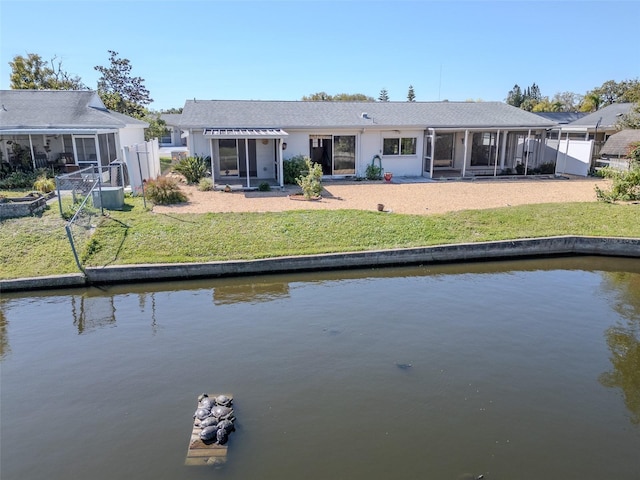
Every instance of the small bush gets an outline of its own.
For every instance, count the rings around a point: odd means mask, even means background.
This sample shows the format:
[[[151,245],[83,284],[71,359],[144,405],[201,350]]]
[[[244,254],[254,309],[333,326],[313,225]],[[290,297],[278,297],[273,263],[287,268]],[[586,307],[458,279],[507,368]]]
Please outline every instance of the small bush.
[[[155,180],[150,180],[146,182],[145,193],[148,199],[156,204],[163,205],[187,202],[187,197],[180,189],[178,181],[174,179],[162,176]]]
[[[379,166],[377,166],[372,163],[372,164],[367,165],[367,167],[365,173],[365,178],[368,180],[381,180],[382,178],[382,168]]]
[[[258,190],[261,191],[271,191],[271,188],[268,182],[261,182],[258,187]]]
[[[192,156],[184,159],[174,166],[174,170],[184,176],[188,184],[196,184],[207,174],[208,164],[210,164],[210,157]]]
[[[297,178],[301,176],[306,169],[305,158],[307,158],[303,155],[298,155],[283,161],[283,180],[284,184],[297,184]]]
[[[213,190],[214,186],[212,179],[209,177],[205,177],[201,179],[200,180],[197,187],[198,191],[208,191]]]
[[[555,164],[552,162],[546,162],[548,163],[543,163],[538,166],[535,170],[536,175],[537,174],[551,174],[555,173]]]
[[[44,193],[49,193],[55,190],[56,186],[55,180],[51,178],[47,178],[46,175],[40,175],[33,184],[33,188],[38,191]]]
[[[627,171],[622,171],[614,169],[610,167],[605,167],[599,170],[600,175],[604,178],[612,179],[612,186],[610,190],[602,190],[597,186],[595,187],[597,199],[601,201],[609,202],[622,201],[631,201],[640,200],[640,166],[632,165],[631,169]]]
[[[295,180],[302,190],[303,195],[308,199],[319,196],[322,190],[322,169],[321,164],[313,163],[309,157],[304,157],[305,161],[305,173]]]
[[[9,173],[4,179],[0,180],[0,189],[9,189],[7,190],[16,189],[31,188],[38,177],[35,173],[27,173],[19,171]]]

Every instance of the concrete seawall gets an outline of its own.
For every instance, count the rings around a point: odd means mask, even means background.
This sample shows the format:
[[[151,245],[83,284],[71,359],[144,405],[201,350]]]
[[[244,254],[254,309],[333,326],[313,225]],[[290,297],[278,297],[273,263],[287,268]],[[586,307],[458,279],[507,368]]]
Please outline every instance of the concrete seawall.
[[[215,277],[223,277],[334,269],[363,268],[406,265],[444,263],[557,256],[592,255],[640,258],[640,239],[624,238],[562,236],[543,238],[460,244],[400,249],[271,258],[267,259],[196,263],[128,265],[86,268],[85,274],[77,274],[29,278],[0,281],[0,292],[9,292],[59,288],[82,287],[93,285]]]

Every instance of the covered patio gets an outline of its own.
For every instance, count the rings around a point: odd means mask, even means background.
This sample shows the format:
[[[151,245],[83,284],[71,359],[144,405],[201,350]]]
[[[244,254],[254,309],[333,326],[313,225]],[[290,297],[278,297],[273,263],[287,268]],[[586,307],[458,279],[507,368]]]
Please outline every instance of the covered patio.
[[[283,158],[283,152],[286,148],[285,140],[289,134],[280,128],[205,128],[202,135],[207,140],[211,159],[211,175],[214,185],[237,185],[247,189],[253,189],[265,182],[284,187]]]

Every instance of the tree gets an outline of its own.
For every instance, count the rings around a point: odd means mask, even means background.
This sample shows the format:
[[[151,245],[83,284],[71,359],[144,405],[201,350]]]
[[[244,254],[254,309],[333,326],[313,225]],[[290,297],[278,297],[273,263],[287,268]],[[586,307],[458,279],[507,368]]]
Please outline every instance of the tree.
[[[161,113],[150,110],[144,109],[144,115],[140,119],[145,121],[149,123],[149,127],[145,129],[145,140],[149,140],[153,138],[159,138],[166,134],[167,132],[166,122],[160,118]]]
[[[56,61],[57,57],[54,56],[49,62],[45,62],[38,54],[30,53],[25,57],[18,55],[13,57],[13,61],[9,63],[12,71],[10,75],[10,89],[58,90],[84,90],[89,89],[82,82],[80,78],[71,74],[63,70],[61,61]]]
[[[415,94],[414,89],[412,85],[410,85],[408,90],[407,99],[408,102],[415,102]]]
[[[144,80],[140,77],[132,77],[130,74],[132,68],[128,59],[124,59],[118,58],[118,53],[114,51],[109,50],[109,55],[110,67],[96,66],[93,68],[102,74],[101,78],[98,81],[98,94],[107,108],[114,111],[137,118],[143,118],[147,113],[145,107],[153,101],[149,96],[149,92],[144,86]]]
[[[576,112],[583,99],[583,96],[569,91],[564,92],[555,94],[551,103],[563,105],[560,111],[567,112]]]
[[[304,96],[302,97],[302,101],[332,101],[333,97],[325,92],[323,90],[322,92],[318,92],[310,95],[308,96]]]
[[[610,105],[614,103],[636,102],[640,101],[640,80],[636,79],[626,80],[619,82],[611,80],[605,82],[599,87],[597,87],[586,93],[584,101],[580,108],[581,111],[595,111],[603,106]]]
[[[543,97],[532,109],[533,112],[563,112],[563,106],[561,102],[556,101],[552,101],[547,97]]]
[[[323,91],[312,94],[308,96],[303,96],[301,101],[325,101],[356,102],[375,101],[374,98],[360,93],[354,94],[341,93],[334,96],[330,95]]]
[[[506,103],[515,107],[520,108],[523,101],[523,95],[521,89],[518,84],[515,84],[513,88],[509,92],[506,99]]]
[[[620,129],[640,129],[640,102],[638,102],[631,110],[630,112],[622,116],[622,117],[616,125]]]
[[[389,100],[389,96],[387,91],[386,88],[383,88],[380,92],[378,99],[378,101],[383,102],[388,102]]]
[[[333,101],[345,101],[356,102],[375,101],[374,97],[367,96],[363,94],[353,94],[341,93],[333,96]]]

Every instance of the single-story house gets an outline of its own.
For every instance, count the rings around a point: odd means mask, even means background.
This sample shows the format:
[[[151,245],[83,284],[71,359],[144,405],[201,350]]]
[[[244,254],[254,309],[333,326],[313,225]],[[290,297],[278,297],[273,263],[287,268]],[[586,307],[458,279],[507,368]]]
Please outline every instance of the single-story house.
[[[144,131],[149,125],[145,122],[107,109],[95,91],[12,90],[1,90],[0,95],[0,155],[3,169],[38,168],[49,167],[68,172],[91,166],[106,166],[122,158],[122,148],[128,145],[144,143]]]
[[[166,132],[159,140],[159,144],[164,147],[175,146],[186,146],[186,139],[182,137],[182,132],[178,126],[180,124],[181,114],[161,114],[160,119],[164,121],[166,125]]]
[[[601,158],[598,163],[609,165],[613,168],[623,170],[628,170],[630,165],[628,155],[631,148],[636,144],[640,144],[640,129],[624,129],[612,135],[607,139],[600,152]]]
[[[221,183],[238,177],[250,187],[252,183],[273,179],[283,185],[283,160],[299,155],[309,156],[314,162],[321,163],[325,178],[365,177],[368,165],[375,164],[395,176],[434,178],[440,176],[465,177],[532,172],[543,164],[554,164],[557,150],[545,147],[548,132],[557,127],[556,122],[500,102],[339,102],[195,100],[186,101],[178,126],[186,137],[190,155],[211,156],[213,181]]]

